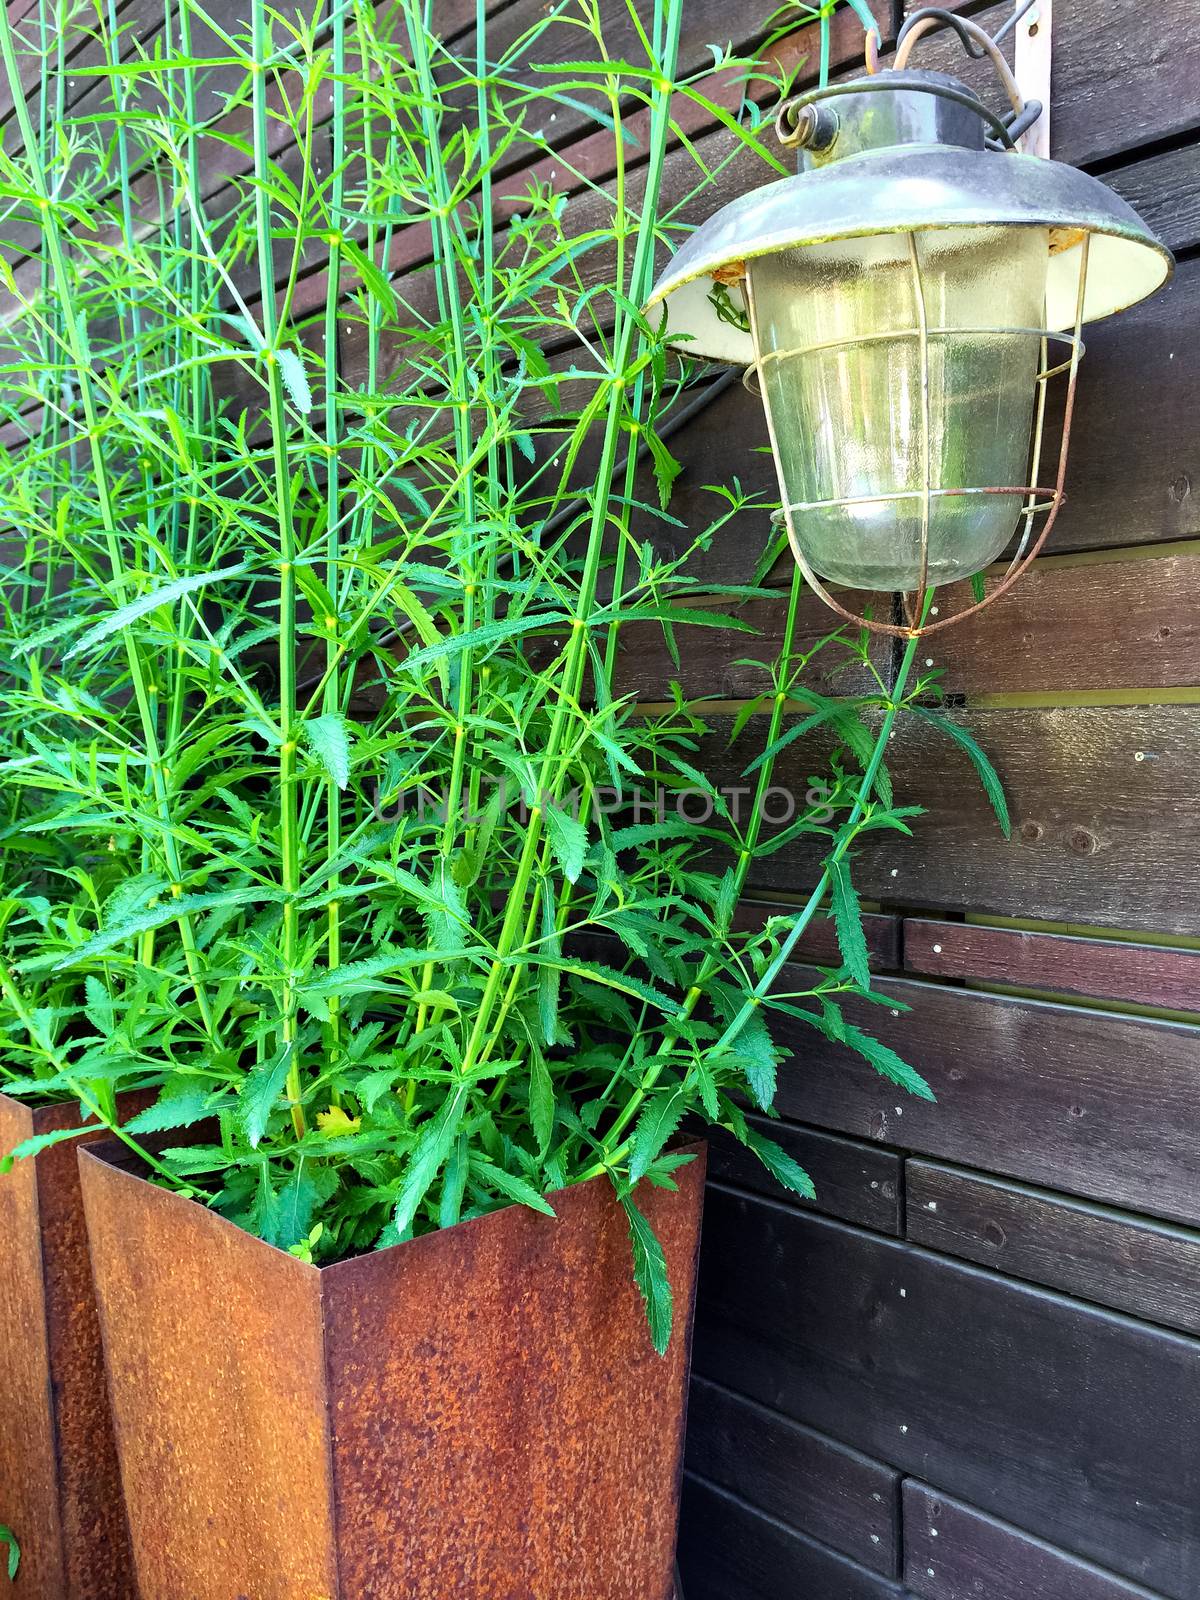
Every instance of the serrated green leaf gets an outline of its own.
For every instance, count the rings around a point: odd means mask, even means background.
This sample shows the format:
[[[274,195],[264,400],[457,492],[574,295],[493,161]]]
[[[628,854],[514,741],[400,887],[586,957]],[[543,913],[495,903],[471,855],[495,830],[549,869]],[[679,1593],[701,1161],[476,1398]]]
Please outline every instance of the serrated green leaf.
[[[467,1104],[467,1090],[465,1085],[456,1085],[447,1095],[440,1109],[423,1127],[409,1158],[397,1198],[393,1221],[398,1234],[403,1237],[411,1227],[421,1203],[448,1158]]]
[[[634,1129],[629,1165],[629,1181],[635,1184],[644,1176],[678,1128],[687,1105],[685,1087],[682,1081],[677,1081],[649,1095],[643,1107]]]
[[[744,1074],[753,1099],[761,1109],[768,1110],[773,1104],[777,1087],[777,1052],[761,1010],[756,1009],[738,1035],[736,1053],[739,1065]]]
[[[553,1081],[547,1065],[540,1051],[533,1051],[530,1062],[529,1106],[531,1125],[537,1146],[539,1157],[544,1158],[548,1150],[554,1129],[556,1108]]]
[[[855,1025],[842,1020],[842,1041],[861,1055],[883,1076],[915,1096],[933,1102],[936,1097],[925,1079],[890,1047],[859,1029]]]
[[[583,822],[564,809],[548,802],[542,810],[550,849],[569,881],[573,884],[577,882],[582,871],[587,849],[587,831]]]
[[[778,1182],[791,1191],[809,1199],[815,1199],[816,1191],[811,1179],[801,1166],[781,1147],[746,1124],[736,1130],[740,1141],[756,1155],[760,1161]]]
[[[181,1087],[169,1086],[152,1105],[136,1115],[125,1125],[126,1131],[137,1135],[191,1126],[204,1119],[209,1113],[208,1108],[211,1092],[207,1086],[199,1084],[185,1084]]]
[[[643,1298],[653,1347],[660,1356],[665,1355],[671,1340],[673,1317],[673,1297],[663,1249],[650,1223],[637,1206],[632,1195],[626,1194],[619,1197],[628,1220],[635,1280]]]
[[[88,1128],[64,1128],[33,1136],[19,1142],[0,1159],[0,1173],[8,1174],[17,1161],[37,1156],[44,1150],[67,1140],[80,1137],[83,1133],[95,1130],[96,1124],[92,1123]]]
[[[299,354],[292,349],[279,349],[274,352],[274,357],[278,364],[281,377],[293,404],[303,416],[311,413],[313,406],[312,394],[304,363]]]
[[[964,750],[978,775],[1005,837],[1011,838],[1011,821],[1003,786],[995,767],[970,732],[958,723],[925,707],[913,706],[911,710],[957,744]]]
[[[350,773],[350,735],[346,719],[338,713],[327,713],[304,722],[304,730],[308,743],[329,776],[339,789],[346,789]]]
[[[90,648],[129,626],[133,622],[161,607],[169,605],[183,596],[211,585],[237,576],[249,570],[252,563],[245,561],[228,567],[179,578],[146,593],[116,610],[89,629],[64,654],[64,661]]]
[[[281,1048],[273,1058],[256,1066],[249,1074],[239,1089],[238,1116],[243,1133],[251,1148],[256,1148],[265,1133],[271,1113],[276,1109],[286,1081],[293,1048],[290,1043]]]
[[[852,978],[863,989],[870,988],[869,954],[859,901],[851,882],[848,864],[844,856],[831,859],[828,865],[831,891],[831,900],[839,949]]]
[[[556,1214],[550,1205],[527,1180],[476,1156],[472,1162],[473,1170],[485,1181],[515,1202],[552,1217]]]
[[[391,319],[395,317],[397,309],[396,297],[388,278],[372,260],[350,239],[343,237],[340,242],[340,249],[345,258],[349,260],[370,294],[379,302],[387,318]]]
[[[0,1524],[0,1542],[7,1547],[7,1557],[6,1570],[10,1582],[15,1582],[19,1570],[21,1559],[21,1552],[19,1542],[13,1532],[6,1526]]]

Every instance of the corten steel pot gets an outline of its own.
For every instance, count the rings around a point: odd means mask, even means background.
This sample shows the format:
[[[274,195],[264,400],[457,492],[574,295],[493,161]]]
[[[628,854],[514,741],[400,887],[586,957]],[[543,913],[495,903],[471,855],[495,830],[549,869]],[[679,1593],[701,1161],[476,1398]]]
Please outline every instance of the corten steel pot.
[[[77,1168],[76,1144],[108,1136],[99,1128],[18,1162],[0,1180],[0,1521],[12,1530],[22,1550],[18,1576],[12,1589],[0,1578],[0,1589],[26,1600],[136,1600],[137,1592],[122,1498]],[[0,1093],[0,1153],[28,1138],[80,1123],[78,1109],[69,1103],[32,1107]],[[127,1115],[144,1102],[135,1100],[119,1106]]]
[[[626,1220],[605,1178],[552,1195],[556,1220],[517,1206],[374,1253],[318,1269],[260,1241],[199,1204],[147,1182],[116,1143],[80,1153],[80,1169],[138,1578],[149,1600],[670,1600],[705,1153],[677,1172],[678,1194],[642,1185],[638,1198],[664,1245],[676,1299],[675,1334],[666,1358],[655,1355],[632,1276]]]

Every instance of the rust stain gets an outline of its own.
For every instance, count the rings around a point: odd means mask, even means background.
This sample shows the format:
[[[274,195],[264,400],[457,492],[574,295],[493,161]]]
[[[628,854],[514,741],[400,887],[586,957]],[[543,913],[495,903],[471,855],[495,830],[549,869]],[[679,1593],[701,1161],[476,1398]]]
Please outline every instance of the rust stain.
[[[664,1244],[676,1297],[676,1331],[666,1359],[655,1356],[632,1275],[625,1219],[605,1179],[554,1195],[556,1221],[515,1206],[411,1242],[321,1269],[299,1262],[122,1168],[120,1154],[84,1155],[81,1165],[138,1565],[145,1593],[157,1600],[501,1600],[670,1600],[704,1174],[703,1146],[680,1173],[677,1195],[644,1186],[638,1197]]]
[[[76,1162],[76,1145],[104,1137],[106,1129],[52,1147],[0,1177],[0,1231],[5,1241],[5,1266],[0,1281],[0,1520],[15,1531],[23,1554],[13,1594],[43,1600],[137,1600],[110,1413]],[[5,1151],[27,1137],[79,1125],[78,1108],[67,1103],[31,1108],[0,1094],[0,1144]],[[122,1100],[121,1114],[131,1115],[140,1101]]]
[[[138,1581],[146,1600],[310,1600],[336,1594],[318,1270],[262,1242],[203,1207],[125,1170],[123,1148],[113,1143],[80,1154],[79,1166]]]
[[[665,1360],[654,1354],[632,1276],[625,1217],[604,1178],[554,1195],[556,1221],[516,1206],[386,1251],[325,1268],[323,1278],[342,1600],[440,1600],[459,1594],[485,1600],[670,1600],[703,1172],[702,1157],[680,1171],[677,1196],[644,1185],[638,1196],[664,1244],[676,1297],[675,1334]]]

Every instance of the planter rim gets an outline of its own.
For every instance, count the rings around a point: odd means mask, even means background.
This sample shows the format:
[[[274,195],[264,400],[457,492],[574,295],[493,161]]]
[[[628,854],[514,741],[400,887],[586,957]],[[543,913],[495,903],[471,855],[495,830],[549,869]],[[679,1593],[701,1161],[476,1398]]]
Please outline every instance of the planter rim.
[[[137,1157],[118,1140],[113,1138],[78,1147],[79,1163],[94,1162],[118,1174],[122,1179],[145,1185],[163,1197],[163,1202],[181,1206],[196,1206],[208,1214],[212,1221],[295,1263],[297,1268],[322,1276],[336,1273],[366,1259],[384,1258],[393,1252],[424,1245],[441,1237],[493,1221],[497,1216],[516,1211],[526,1212],[531,1222],[549,1224],[559,1221],[518,1202],[513,1202],[479,1216],[464,1219],[449,1228],[439,1228],[376,1250],[369,1250],[322,1264],[304,1261],[290,1252],[261,1238],[199,1201],[152,1182],[138,1167]],[[673,1152],[701,1156],[707,1147],[707,1140],[698,1137],[687,1136],[668,1145]],[[572,1184],[546,1193],[545,1199],[552,1204],[555,1197],[610,1181],[602,1174],[583,1183]]]

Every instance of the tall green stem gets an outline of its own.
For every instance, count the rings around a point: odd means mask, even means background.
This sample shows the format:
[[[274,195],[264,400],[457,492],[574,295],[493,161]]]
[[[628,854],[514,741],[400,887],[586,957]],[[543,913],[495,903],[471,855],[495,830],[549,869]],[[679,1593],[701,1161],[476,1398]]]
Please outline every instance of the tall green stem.
[[[297,746],[301,731],[297,717],[296,630],[297,626],[296,541],[288,456],[288,421],[283,377],[277,351],[279,335],[268,180],[270,173],[266,88],[270,41],[265,0],[252,0],[252,95],[256,238],[259,272],[270,432],[279,536],[278,662],[279,666],[279,786],[282,905],[282,1041],[291,1055],[287,1078],[287,1093],[295,1136],[301,1139],[306,1131],[300,1065],[297,1055],[297,1006],[294,977],[299,959],[298,898],[302,873],[297,774]]]

